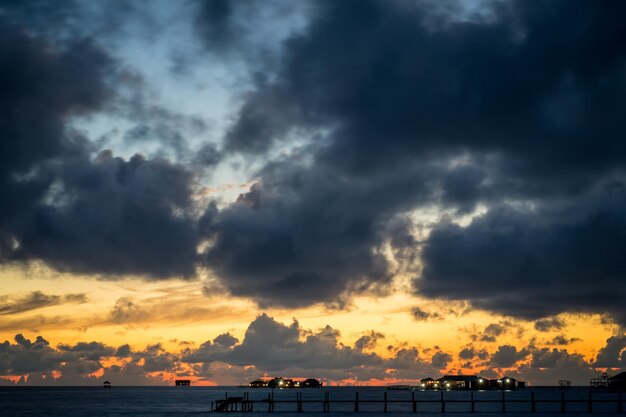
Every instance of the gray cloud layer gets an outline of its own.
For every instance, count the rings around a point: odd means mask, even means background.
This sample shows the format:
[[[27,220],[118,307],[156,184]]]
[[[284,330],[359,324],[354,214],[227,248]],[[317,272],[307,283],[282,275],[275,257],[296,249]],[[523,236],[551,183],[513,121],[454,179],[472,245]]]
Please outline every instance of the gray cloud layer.
[[[0,130],[0,196],[12,196],[0,206],[0,261],[42,260],[59,270],[109,276],[133,274],[152,279],[194,276],[198,265],[210,268],[230,293],[252,298],[260,304],[293,307],[317,303],[344,306],[353,294],[386,292],[399,264],[415,275],[413,291],[426,297],[470,301],[472,306],[527,319],[538,319],[564,312],[601,313],[624,324],[624,222],[626,148],[624,142],[626,29],[620,19],[626,6],[620,2],[571,0],[546,3],[518,0],[488,3],[477,13],[461,18],[455,3],[363,1],[317,1],[305,10],[308,22],[253,70],[254,89],[244,96],[219,149],[211,144],[197,158],[212,166],[234,154],[266,163],[255,175],[257,183],[230,206],[212,204],[199,221],[193,195],[199,167],[137,156],[125,161],[97,148],[96,144],[69,127],[72,118],[109,111],[117,103],[122,77],[114,54],[68,26],[74,4],[50,13],[50,31],[41,28],[48,9],[39,1],[22,5],[0,2],[0,8],[22,27],[11,26],[3,19],[0,40]],[[218,56],[249,41],[251,23],[264,13],[239,1],[197,4],[194,26],[201,42]],[[480,205],[487,211],[464,228],[449,220],[417,225],[407,219],[414,210],[437,207],[458,215],[469,213]],[[156,133],[140,126],[128,136],[143,141],[148,134],[168,147],[184,147],[174,121]],[[263,10],[273,16],[292,16],[292,10],[278,0]],[[278,147],[291,143],[295,136],[304,144],[285,156],[270,159]],[[434,228],[425,243],[414,238],[414,227]],[[207,252],[198,255],[196,247],[209,240]],[[420,255],[423,271],[411,269]]]
[[[453,356],[436,348],[419,352],[417,348],[403,344],[388,347],[388,355],[384,357],[372,351],[385,336],[375,331],[366,332],[350,347],[339,342],[339,333],[330,326],[314,331],[301,328],[297,321],[287,325],[278,322],[263,313],[251,322],[241,342],[227,332],[196,347],[187,347],[179,352],[169,352],[160,344],[150,345],[142,350],[132,350],[127,344],[116,348],[96,341],[57,345],[55,349],[40,335],[33,341],[20,334],[16,335],[13,342],[6,341],[0,344],[0,376],[28,376],[28,383],[59,385],[93,383],[108,379],[120,384],[162,384],[166,382],[160,378],[187,375],[228,384],[237,383],[266,374],[290,377],[317,377],[332,380],[356,379],[360,381],[389,379],[414,381],[427,376],[436,376],[453,366]],[[459,354],[466,368],[470,368],[487,377],[499,376],[503,373],[539,384],[554,383],[558,377],[574,380],[578,384],[586,383],[597,367],[623,371],[626,340],[623,336],[610,337],[595,359],[588,361],[580,354],[568,350],[530,345],[521,349],[507,344],[499,346],[490,352],[470,346],[462,349]],[[102,365],[110,359],[116,359],[115,365]],[[47,380],[40,379],[42,374],[49,376]]]

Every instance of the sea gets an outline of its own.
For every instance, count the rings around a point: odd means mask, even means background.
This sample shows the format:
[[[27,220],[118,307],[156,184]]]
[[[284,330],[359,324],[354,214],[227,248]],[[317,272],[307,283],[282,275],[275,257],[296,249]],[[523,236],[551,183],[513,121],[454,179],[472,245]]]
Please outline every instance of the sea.
[[[318,389],[298,389],[276,390],[235,387],[130,387],[114,386],[109,389],[100,387],[0,387],[0,416],[74,416],[78,417],[117,416],[160,417],[212,415],[251,416],[251,412],[210,413],[217,401],[229,397],[243,397],[247,395],[250,400],[260,400],[254,404],[253,414],[269,416],[273,413],[282,417],[312,415],[333,417],[355,414],[355,398],[359,398],[359,413],[368,416],[412,416],[412,395],[417,401],[417,416],[443,416],[441,398],[445,400],[445,414],[472,417],[492,416],[503,413],[501,391],[479,391],[472,393],[464,391],[394,391],[381,387],[326,387]],[[563,392],[553,389],[529,389],[505,392],[505,413],[512,416],[541,415],[566,415],[619,416],[619,393],[593,393],[592,413],[589,413],[589,391],[584,387]],[[301,392],[302,412],[297,412],[296,396]],[[268,396],[273,396],[275,412],[269,413]],[[324,414],[323,402],[326,395],[330,401],[329,410]],[[535,413],[531,412],[531,396],[536,400]],[[470,400],[472,395],[476,401],[472,413]],[[382,402],[387,395],[387,413]]]

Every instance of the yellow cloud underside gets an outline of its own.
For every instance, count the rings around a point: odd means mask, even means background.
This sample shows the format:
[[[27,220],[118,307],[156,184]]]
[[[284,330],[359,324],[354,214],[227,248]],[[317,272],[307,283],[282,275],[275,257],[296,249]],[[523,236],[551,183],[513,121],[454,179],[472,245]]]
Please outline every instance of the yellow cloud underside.
[[[0,297],[39,291],[48,294],[86,293],[88,299],[87,303],[55,305],[17,314],[0,316],[0,340],[12,340],[16,333],[24,333],[27,337],[40,334],[53,344],[96,340],[116,347],[127,343],[139,350],[150,344],[161,343],[167,350],[176,351],[186,346],[183,342],[198,345],[224,332],[229,332],[241,340],[249,323],[261,312],[252,302],[218,293],[208,297],[203,293],[201,281],[185,282],[174,280],[152,282],[130,279],[116,281],[102,280],[67,274],[55,274],[42,267],[31,269],[5,267],[0,272]],[[385,297],[357,297],[347,310],[329,310],[320,305],[301,309],[267,309],[263,310],[280,322],[289,323],[296,317],[303,329],[317,329],[329,325],[341,332],[341,342],[350,345],[369,330],[375,330],[384,334],[385,338],[374,350],[381,355],[389,356],[386,347],[406,344],[424,349],[436,346],[454,356],[456,366],[458,351],[472,341],[472,333],[482,331],[487,325],[505,319],[482,311],[468,311],[461,305],[422,299],[400,289]],[[562,315],[569,325],[564,332],[538,333],[530,322],[508,319],[515,325],[492,344],[475,340],[474,345],[494,348],[503,344],[510,344],[520,347],[526,346],[532,339],[539,345],[559,334],[582,339],[566,347],[589,357],[593,356],[613,331],[612,327],[600,325],[600,317],[585,315]],[[426,311],[439,313],[441,317],[424,321],[415,321],[409,312],[415,305]],[[115,316],[112,312],[117,302],[125,306],[124,314]]]

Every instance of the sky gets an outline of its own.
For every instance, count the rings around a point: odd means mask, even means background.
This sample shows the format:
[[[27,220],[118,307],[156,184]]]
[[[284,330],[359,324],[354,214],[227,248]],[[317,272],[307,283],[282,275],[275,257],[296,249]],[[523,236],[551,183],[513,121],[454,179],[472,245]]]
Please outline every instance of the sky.
[[[467,0],[200,0],[22,1],[0,0],[0,385],[100,385],[106,379],[117,385],[171,385],[175,378],[191,379],[194,385],[240,385],[260,377],[318,378],[329,385],[415,384],[422,378],[461,373],[493,378],[508,375],[535,385],[556,385],[561,378],[582,386],[605,370],[610,374],[626,370],[626,27],[626,3],[607,0]]]

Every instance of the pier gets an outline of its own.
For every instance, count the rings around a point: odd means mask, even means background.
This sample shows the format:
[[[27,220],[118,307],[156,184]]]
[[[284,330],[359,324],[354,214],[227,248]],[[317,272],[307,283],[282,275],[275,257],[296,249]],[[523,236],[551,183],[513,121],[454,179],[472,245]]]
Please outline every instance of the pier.
[[[438,413],[471,413],[482,412],[505,413],[509,412],[516,413],[624,413],[622,393],[606,393],[600,394],[592,392],[568,395],[563,390],[552,396],[540,395],[535,391],[519,392],[474,392],[456,393],[445,391],[424,393],[419,391],[406,392],[402,395],[385,392],[377,398],[370,393],[367,397],[357,392],[351,393],[352,398],[347,398],[348,393],[337,393],[333,396],[327,391],[320,395],[303,395],[303,391],[287,394],[283,390],[277,398],[273,389],[265,396],[252,399],[247,391],[243,396],[229,397],[226,392],[224,399],[211,402],[212,412],[318,412],[322,413],[339,412],[375,412]]]

